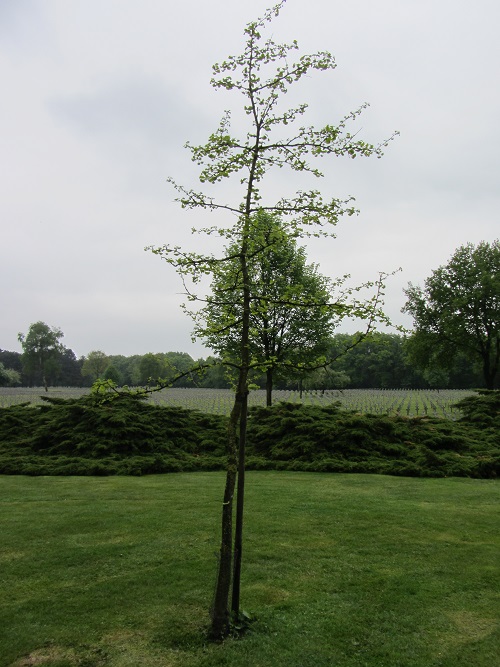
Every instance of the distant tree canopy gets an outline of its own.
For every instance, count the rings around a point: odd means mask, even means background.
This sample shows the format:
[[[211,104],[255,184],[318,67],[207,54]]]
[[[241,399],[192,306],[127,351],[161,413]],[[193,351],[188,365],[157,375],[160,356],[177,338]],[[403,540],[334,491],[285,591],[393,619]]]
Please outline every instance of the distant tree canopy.
[[[23,369],[22,354],[18,352],[11,351],[0,349],[0,361],[4,366],[5,368],[10,369],[17,371],[21,374]]]
[[[43,385],[47,392],[49,381],[58,374],[59,370],[58,358],[63,348],[60,340],[64,334],[59,328],[54,327],[50,327],[42,321],[39,321],[30,325],[27,334],[19,333],[18,337],[23,349],[22,362],[23,360],[23,370],[36,382]]]
[[[411,353],[414,337],[405,337],[398,334],[375,332],[346,353],[341,355],[330,367],[326,376],[319,376],[315,387],[311,385],[311,380],[307,377],[306,386],[312,388],[340,388],[336,386],[335,373],[329,384],[328,373],[332,372],[341,373],[348,378],[348,382],[341,385],[347,388],[385,388],[389,389],[408,388],[471,388],[484,386],[480,370],[476,364],[458,353],[447,371],[437,373],[435,369],[422,369],[414,363]],[[348,348],[359,334],[336,334],[332,339],[329,353],[332,357]]]
[[[84,377],[88,377],[93,381],[101,378],[109,365],[109,358],[103,351],[96,350],[89,352],[83,363],[81,372]]]
[[[417,363],[420,344],[416,334],[407,337],[397,334],[376,332],[348,351],[344,353],[361,335],[339,333],[330,337],[327,342],[326,357],[332,358],[340,354],[337,360],[327,368],[303,374],[278,374],[275,383],[276,389],[295,389],[301,386],[306,390],[324,390],[350,388],[453,388],[460,389],[485,387],[480,359],[472,359],[458,348],[445,368]],[[141,386],[141,367],[145,373],[143,360],[153,357],[161,362],[161,377],[171,378],[196,366],[206,365],[205,371],[187,375],[173,385],[179,387],[231,388],[233,380],[228,376],[227,369],[219,363],[216,355],[198,359],[196,363],[189,354],[181,352],[154,353],[127,356],[109,354],[106,368],[102,374],[103,378],[112,380],[118,385]],[[86,358],[78,359],[72,350],[62,346],[55,356],[54,375],[48,375],[48,383],[53,386],[90,386],[94,380],[89,376],[82,377],[82,367]],[[0,378],[0,386],[34,386],[42,384],[28,367],[28,373],[23,368],[23,356],[19,353],[0,349],[0,363],[8,374],[8,379],[4,372]],[[264,390],[267,381],[266,372],[251,378],[254,383]],[[150,373],[145,379],[145,383],[151,375],[153,382],[158,376]]]
[[[493,243],[481,242],[476,247],[470,243],[457,249],[447,265],[438,268],[426,279],[424,288],[410,284],[405,291],[407,301],[403,311],[412,315],[415,323],[415,331],[411,351],[415,364],[425,369],[434,368],[447,370],[454,364],[458,350],[468,360],[481,362],[485,387],[493,389],[497,380],[500,363],[500,242],[496,239]]]
[[[110,380],[119,386],[123,385],[122,379],[120,374],[117,368],[113,364],[109,364],[104,372],[103,377],[106,380]]]
[[[0,361],[0,386],[17,386],[21,384],[21,373],[15,370],[9,368],[5,368],[4,364]]]

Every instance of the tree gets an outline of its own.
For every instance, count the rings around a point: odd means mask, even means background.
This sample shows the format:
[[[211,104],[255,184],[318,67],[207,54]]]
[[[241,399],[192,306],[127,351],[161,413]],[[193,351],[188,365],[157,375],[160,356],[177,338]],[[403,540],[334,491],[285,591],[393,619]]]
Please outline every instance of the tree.
[[[89,352],[83,363],[81,372],[84,377],[89,377],[93,381],[94,381],[101,377],[104,373],[109,364],[109,358],[103,351],[96,350]]]
[[[220,201],[202,192],[187,189],[169,179],[179,194],[178,200],[183,208],[233,213],[233,224],[228,227],[213,226],[199,231],[222,236],[237,249],[241,289],[238,355],[236,361],[225,360],[237,374],[234,402],[229,419],[226,482],[222,506],[221,544],[210,635],[215,639],[226,636],[230,626],[229,594],[231,589],[231,611],[235,619],[239,619],[246,436],[249,373],[262,365],[261,360],[253,360],[251,350],[251,300],[258,298],[252,282],[251,265],[255,248],[254,240],[259,234],[256,214],[261,210],[280,216],[284,230],[292,236],[332,236],[329,226],[335,225],[342,215],[356,213],[352,200],[325,199],[317,189],[301,190],[276,202],[264,203],[260,184],[270,169],[288,167],[293,171],[319,178],[324,175],[308,160],[328,156],[380,156],[387,141],[377,147],[361,141],[347,131],[347,124],[357,118],[366,105],[347,115],[336,125],[327,125],[320,129],[305,126],[297,127],[296,123],[307,110],[306,104],[282,110],[280,102],[291,86],[315,70],[327,71],[335,68],[334,58],[327,52],[305,55],[292,63],[293,52],[298,49],[297,42],[279,44],[270,39],[262,42],[261,32],[285,5],[283,0],[261,18],[248,24],[245,30],[245,45],[243,53],[213,66],[212,87],[242,95],[248,130],[240,139],[231,135],[230,112],[225,113],[217,129],[203,146],[187,145],[195,162],[201,167],[200,182],[214,185],[234,175],[238,175],[242,190],[241,197],[234,201]],[[177,246],[165,246],[151,249],[174,267],[185,281],[192,280],[195,285],[207,275],[216,275],[231,258],[188,252]],[[345,291],[329,303],[301,300],[297,294],[296,304],[313,312],[331,311],[337,314],[368,318],[372,324],[379,309],[378,294],[366,304],[348,303],[349,293]],[[204,298],[190,287],[186,287],[189,302]],[[237,481],[237,486],[233,558],[233,499]]]
[[[5,368],[14,370],[21,374],[23,369],[22,354],[18,352],[14,352],[6,350],[0,349],[0,361],[4,366]]]
[[[42,321],[39,321],[30,325],[27,335],[19,333],[18,337],[23,349],[23,370],[33,381],[42,383],[46,391],[48,391],[47,375],[48,371],[54,372],[57,357],[61,350],[62,346],[59,341],[64,335],[60,329],[55,327],[50,327]]]
[[[131,364],[131,357],[126,357],[123,355],[110,355],[109,358],[110,364],[119,372],[120,381],[116,384],[130,386],[134,384],[133,382]]]
[[[231,389],[231,382],[226,373],[227,368],[223,365],[221,359],[210,356],[205,359],[199,359],[196,364],[200,367],[205,367],[204,371],[195,376],[195,385],[204,388],[208,388]]]
[[[82,377],[81,370],[83,362],[77,359],[76,355],[73,350],[62,346],[62,347],[58,355],[58,360],[59,368],[57,380],[58,383],[65,386],[81,386],[82,382]]]
[[[148,353],[143,355],[140,361],[139,366],[140,377],[139,384],[146,385],[152,381],[163,376],[165,371],[165,363],[163,358],[158,354]]]
[[[193,377],[191,371],[195,364],[194,360],[188,353],[175,351],[170,351],[163,355],[166,366],[166,378],[169,380],[173,380],[176,387],[188,387],[193,386]],[[180,378],[177,380],[174,378]]]
[[[295,368],[300,365],[317,363],[318,359],[325,355],[334,324],[333,312],[322,307],[329,299],[330,281],[319,273],[315,264],[306,265],[305,248],[297,247],[296,240],[286,233],[279,219],[261,210],[254,216],[252,237],[248,244],[248,271],[252,287],[252,297],[250,303],[250,332],[249,341],[252,364],[261,361],[261,369],[265,372],[267,405],[271,406],[274,375],[276,370],[286,364]],[[222,264],[220,270],[213,276],[210,295],[205,308],[196,313],[196,320],[203,323],[194,333],[205,337],[208,346],[224,359],[231,361],[238,357],[242,322],[242,295],[243,287],[237,244],[233,244],[225,251],[229,261]],[[311,308],[313,304],[318,304],[313,314]]]
[[[0,386],[17,386],[21,384],[21,375],[19,372],[12,369],[6,368],[2,362],[0,362]]]
[[[412,383],[409,379],[409,370],[405,358],[403,338],[397,334],[378,332],[373,332],[370,336],[365,338],[361,343],[351,348],[346,354],[341,356],[336,365],[337,369],[345,372],[350,378],[349,387],[356,388],[397,388],[407,386]],[[353,336],[345,334],[338,334],[332,339],[331,344],[330,357],[341,353],[359,334]]]
[[[302,382],[303,388],[306,390],[321,390],[322,393],[327,390],[339,390],[348,387],[350,383],[350,378],[344,371],[334,370],[333,366],[320,368],[307,376]]]
[[[103,376],[103,380],[110,380],[118,386],[123,385],[122,379],[120,373],[114,364],[110,364],[106,369]]]
[[[476,247],[470,243],[457,248],[447,265],[438,267],[425,282],[424,288],[410,284],[405,291],[407,298],[403,311],[411,314],[415,324],[415,335],[412,343],[413,359],[423,367],[435,366],[441,368],[447,368],[451,366],[458,350],[462,350],[469,359],[481,361],[485,385],[489,390],[494,388],[500,361],[500,243],[497,239],[493,243],[481,242]]]

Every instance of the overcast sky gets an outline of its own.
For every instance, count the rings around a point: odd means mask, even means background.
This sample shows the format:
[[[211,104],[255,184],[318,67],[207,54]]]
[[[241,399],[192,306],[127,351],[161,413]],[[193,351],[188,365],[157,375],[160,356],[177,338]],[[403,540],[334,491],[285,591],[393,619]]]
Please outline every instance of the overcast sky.
[[[206,354],[201,342],[190,341],[191,321],[180,310],[182,286],[173,269],[143,248],[149,244],[175,243],[195,251],[206,244],[203,238],[189,233],[194,223],[212,224],[218,220],[181,211],[166,180],[169,175],[188,187],[198,188],[197,172],[183,143],[202,143],[215,130],[224,109],[241,104],[210,88],[211,64],[242,50],[244,26],[272,3],[268,0],[140,0],[0,0],[0,349],[21,350],[16,335],[38,319],[64,330],[63,343],[79,356],[96,349],[124,355],[183,350],[195,357]],[[386,310],[397,324],[412,325],[399,311],[405,302],[403,288],[410,282],[420,284],[462,244],[499,238],[500,176],[500,4],[493,0],[289,0],[270,30],[276,40],[298,40],[302,54],[326,49],[336,57],[336,71],[311,75],[297,91],[297,100],[310,103],[304,124],[334,124],[346,113],[366,101],[371,105],[353,127],[363,140],[375,143],[400,130],[382,159],[321,161],[327,177],[320,183],[298,182],[298,187],[320,186],[326,196],[355,196],[361,215],[339,222],[336,239],[307,244],[309,261],[319,262],[321,272],[334,277],[350,272],[354,284],[376,278],[379,271],[403,270],[387,283]],[[281,173],[267,184],[276,201],[287,184]]]

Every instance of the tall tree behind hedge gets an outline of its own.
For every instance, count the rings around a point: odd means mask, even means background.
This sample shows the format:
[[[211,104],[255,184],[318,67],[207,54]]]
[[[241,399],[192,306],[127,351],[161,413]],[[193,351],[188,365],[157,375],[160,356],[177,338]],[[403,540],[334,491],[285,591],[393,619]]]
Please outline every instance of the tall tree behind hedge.
[[[23,352],[23,372],[30,377],[32,383],[39,383],[43,385],[46,391],[48,391],[48,383],[47,379],[49,371],[54,374],[57,367],[57,358],[62,349],[60,340],[64,335],[60,328],[52,327],[41,321],[39,321],[30,325],[27,334],[19,333],[18,338],[22,346]]]
[[[101,350],[93,350],[88,354],[83,363],[81,372],[84,377],[88,377],[95,381],[99,378],[103,377],[104,372],[110,363],[109,357]]]
[[[500,365],[500,242],[496,240],[490,243],[484,241],[475,246],[471,243],[457,248],[447,265],[439,267],[426,279],[424,288],[410,284],[405,291],[407,301],[403,311],[412,315],[415,325],[415,333],[412,345],[412,350],[414,361],[424,367],[434,366],[448,368],[452,363],[458,348],[470,359],[481,361],[485,385],[489,390],[494,388]]]
[[[254,216],[253,235],[248,244],[248,270],[252,286],[252,297],[250,303],[250,352],[252,363],[260,362],[266,377],[266,403],[271,405],[275,369],[288,365],[296,367],[300,364],[316,364],[326,353],[334,325],[334,313],[320,306],[329,302],[331,282],[319,273],[315,265],[306,263],[305,248],[297,246],[296,241],[283,228],[279,219],[262,210]],[[196,322],[203,321],[194,331],[205,338],[207,345],[225,360],[231,362],[238,358],[242,323],[242,293],[243,287],[238,244],[232,244],[225,253],[229,259],[213,277],[207,305],[196,314]]]

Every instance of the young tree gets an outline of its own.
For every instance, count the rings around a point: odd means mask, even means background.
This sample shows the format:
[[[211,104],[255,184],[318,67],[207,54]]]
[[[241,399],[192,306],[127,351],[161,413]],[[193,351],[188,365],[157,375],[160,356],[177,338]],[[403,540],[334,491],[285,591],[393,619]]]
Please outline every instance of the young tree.
[[[458,350],[462,350],[471,360],[481,360],[485,385],[489,390],[494,388],[500,362],[500,243],[497,239],[493,243],[481,242],[476,247],[470,243],[458,248],[446,266],[438,267],[425,282],[424,288],[410,284],[405,292],[408,299],[402,311],[413,315],[416,328],[412,343],[413,358],[423,367],[431,365],[449,369]]]
[[[261,361],[261,370],[266,374],[266,403],[271,406],[275,370],[286,364],[295,368],[300,365],[317,364],[320,357],[325,355],[335,322],[333,312],[323,307],[330,300],[331,282],[319,273],[316,266],[306,263],[305,247],[297,247],[296,241],[283,228],[279,219],[260,210],[253,219],[253,234],[248,243],[248,270],[252,287],[252,296],[250,302],[250,352],[253,363]],[[212,277],[211,295],[207,297],[207,305],[195,314],[195,319],[199,324],[193,333],[204,337],[208,346],[229,363],[238,358],[242,324],[242,286],[238,244],[233,244],[225,251],[228,259]]]
[[[95,350],[90,352],[83,362],[81,373],[85,377],[90,377],[94,381],[101,377],[104,373],[110,362],[108,356],[103,351]]]
[[[64,334],[59,328],[54,327],[50,327],[44,322],[39,321],[31,324],[27,334],[19,333],[18,337],[23,349],[23,369],[25,373],[35,381],[41,381],[44,387],[46,392],[48,391],[47,372],[49,370],[53,371],[58,355],[61,351],[62,347],[60,340]]]
[[[255,295],[251,272],[255,238],[259,233],[256,214],[261,210],[280,216],[284,230],[293,236],[330,236],[329,227],[335,225],[342,214],[355,214],[352,199],[324,199],[319,190],[298,191],[291,197],[284,197],[274,202],[264,202],[260,187],[264,178],[271,169],[288,167],[293,171],[320,178],[323,174],[308,160],[328,156],[380,156],[387,141],[378,146],[362,142],[346,130],[349,121],[355,121],[366,105],[348,115],[335,125],[327,125],[320,129],[295,124],[307,110],[306,103],[290,108],[281,108],[281,100],[290,87],[311,72],[333,70],[336,64],[328,51],[304,56],[293,62],[293,52],[298,49],[297,42],[279,44],[270,39],[262,41],[261,32],[283,7],[283,0],[261,18],[248,24],[245,30],[245,46],[242,55],[232,56],[213,67],[212,87],[242,95],[248,130],[240,139],[231,135],[229,111],[225,113],[216,132],[201,146],[188,145],[193,159],[201,168],[200,182],[214,185],[236,174],[242,186],[241,198],[234,201],[219,201],[205,193],[187,189],[170,180],[179,193],[178,200],[183,208],[230,212],[235,216],[233,225],[225,228],[215,226],[198,231],[222,235],[236,249],[241,287],[239,291],[241,319],[239,333],[238,358],[231,364],[237,375],[234,404],[229,419],[226,481],[222,510],[222,531],[218,573],[212,614],[211,635],[215,639],[226,636],[230,627],[229,596],[232,583],[231,611],[235,617],[239,616],[245,459],[248,384],[249,372],[261,365],[261,360],[253,360],[251,346],[251,323],[252,301]],[[167,245],[152,250],[175,267],[184,280],[192,279],[195,284],[208,274],[218,274],[222,266],[233,258],[186,252],[181,248]],[[348,304],[348,293],[344,292],[334,303],[303,302],[301,307],[373,319],[378,308],[377,299],[366,304]],[[237,486],[233,564],[233,500],[237,479]],[[188,298],[193,301],[199,297],[189,287]]]

